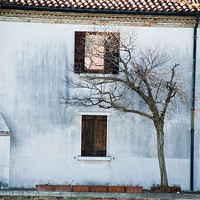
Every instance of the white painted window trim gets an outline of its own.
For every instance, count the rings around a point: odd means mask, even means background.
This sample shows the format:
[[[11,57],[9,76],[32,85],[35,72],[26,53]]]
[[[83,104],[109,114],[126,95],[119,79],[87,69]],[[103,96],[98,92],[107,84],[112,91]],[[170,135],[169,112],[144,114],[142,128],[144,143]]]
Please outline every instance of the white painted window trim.
[[[99,77],[115,77],[119,76],[120,73],[119,71],[119,74],[106,74],[100,73],[96,74],[98,73],[92,73],[82,72],[78,75],[82,78],[92,77],[90,76],[98,78]]]
[[[78,161],[109,161],[110,163],[111,159],[111,156],[109,156],[109,144],[108,146],[109,142],[109,117],[111,114],[111,112],[97,111],[79,111],[80,119],[80,125],[81,123],[80,130],[80,140],[81,142],[82,128],[82,115],[92,115],[103,116],[107,116],[107,136],[106,153],[106,157],[96,157],[88,156],[90,157],[82,156],[78,155],[77,158]],[[81,144],[80,145],[81,147]]]

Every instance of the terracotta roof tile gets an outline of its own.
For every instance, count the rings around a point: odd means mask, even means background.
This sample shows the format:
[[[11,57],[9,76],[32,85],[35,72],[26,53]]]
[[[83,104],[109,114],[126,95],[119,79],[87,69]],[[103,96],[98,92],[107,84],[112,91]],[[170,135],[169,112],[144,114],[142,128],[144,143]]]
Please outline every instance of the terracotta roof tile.
[[[12,5],[22,7],[29,7],[33,8],[41,7],[46,8],[44,7],[51,8],[62,8],[73,9],[99,10],[125,11],[152,12],[165,12],[188,13],[192,13],[199,12],[200,10],[200,0],[1,0],[3,3],[3,5]]]

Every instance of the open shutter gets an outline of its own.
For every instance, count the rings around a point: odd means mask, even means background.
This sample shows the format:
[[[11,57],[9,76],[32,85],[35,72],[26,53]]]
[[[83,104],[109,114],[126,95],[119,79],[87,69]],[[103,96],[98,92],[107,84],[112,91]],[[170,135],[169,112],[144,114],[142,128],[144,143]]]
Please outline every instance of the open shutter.
[[[106,37],[105,48],[106,46],[105,59],[105,67],[106,73],[118,74],[119,72],[119,59],[120,41],[120,34],[118,33],[110,33],[108,37],[107,39]]]
[[[85,32],[75,32],[75,54],[74,67],[74,71],[75,73],[79,73],[83,72],[84,68],[84,63],[85,47]]]

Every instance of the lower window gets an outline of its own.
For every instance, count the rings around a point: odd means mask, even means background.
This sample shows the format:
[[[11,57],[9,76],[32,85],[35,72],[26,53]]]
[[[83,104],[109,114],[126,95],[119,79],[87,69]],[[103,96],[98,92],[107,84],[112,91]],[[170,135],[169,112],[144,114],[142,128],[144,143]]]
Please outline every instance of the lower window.
[[[81,151],[81,156],[85,156],[102,157],[106,157],[106,148],[107,128],[107,116],[86,115],[83,115],[82,118],[82,132]]]

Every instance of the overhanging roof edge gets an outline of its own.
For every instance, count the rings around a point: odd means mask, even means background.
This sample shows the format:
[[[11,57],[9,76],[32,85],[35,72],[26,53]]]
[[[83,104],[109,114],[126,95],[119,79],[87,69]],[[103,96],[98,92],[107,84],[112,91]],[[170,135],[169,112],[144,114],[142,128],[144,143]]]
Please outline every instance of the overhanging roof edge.
[[[175,16],[195,16],[200,15],[200,12],[162,12],[144,11],[130,11],[112,10],[101,10],[83,9],[59,8],[41,7],[30,7],[11,5],[1,5],[0,9],[6,9],[25,10],[30,10],[43,11],[62,12],[66,12],[85,13],[93,13],[112,14],[119,14],[138,15],[165,15],[170,16],[168,15]],[[1,0],[0,1],[1,3]]]

